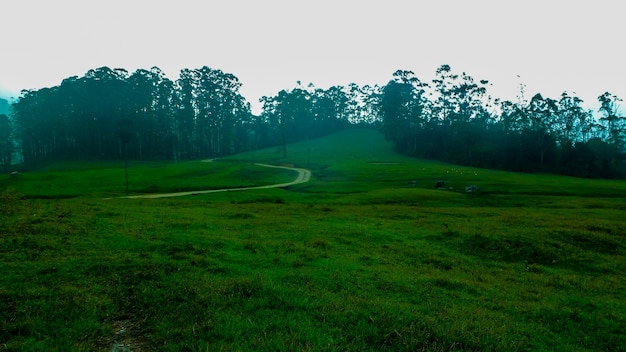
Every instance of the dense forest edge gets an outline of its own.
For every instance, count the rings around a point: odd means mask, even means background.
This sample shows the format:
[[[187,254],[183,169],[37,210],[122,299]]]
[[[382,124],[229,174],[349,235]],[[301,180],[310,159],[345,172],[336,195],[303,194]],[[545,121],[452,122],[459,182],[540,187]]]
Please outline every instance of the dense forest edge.
[[[168,160],[186,160],[217,157],[324,136],[351,127],[370,127],[380,129],[401,154],[471,166],[526,172],[556,173],[591,178],[622,178],[626,176],[626,117],[619,116],[619,97],[607,92],[597,97],[601,107],[596,111],[586,110],[581,99],[565,91],[557,100],[538,93],[528,98],[522,84],[516,101],[495,99],[488,92],[489,82],[453,72],[449,65],[440,65],[431,83],[422,82],[412,71],[397,70],[385,86],[352,84],[324,89],[298,83],[296,87],[260,98],[263,108],[261,114],[253,115],[250,104],[238,91],[242,84],[235,75],[207,67],[181,70],[178,80],[172,81],[157,67],[129,72],[123,69],[104,67],[90,70],[83,77],[68,77],[58,86],[36,90],[24,90],[15,102],[0,101],[0,169],[7,171],[60,160],[101,159]]]

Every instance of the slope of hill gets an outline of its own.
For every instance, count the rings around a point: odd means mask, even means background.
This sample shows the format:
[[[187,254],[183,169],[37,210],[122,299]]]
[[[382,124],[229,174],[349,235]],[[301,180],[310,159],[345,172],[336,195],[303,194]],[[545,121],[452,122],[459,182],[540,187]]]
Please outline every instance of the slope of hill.
[[[122,194],[123,165],[74,163],[59,164],[14,178],[0,176],[0,301],[0,340],[7,351],[165,350],[308,351],[621,351],[626,344],[625,323],[626,257],[625,182],[507,173],[405,158],[396,154],[377,132],[359,130],[287,146],[287,159],[277,147],[212,162],[132,164],[133,191],[158,192],[166,189],[267,183],[294,179],[293,171],[255,167],[251,161],[310,167],[313,181],[278,189],[225,192],[167,199],[101,199],[104,194]],[[466,184],[476,184],[478,192],[464,193]],[[445,181],[445,187],[433,188],[437,181]],[[76,198],[60,199],[59,195],[72,195]],[[47,188],[67,189],[54,193]]]
[[[626,197],[626,183],[622,180],[596,180],[548,174],[528,174],[459,166],[442,162],[405,157],[396,153],[392,144],[386,141],[379,131],[363,129],[365,130],[347,130],[331,136],[288,145],[286,158],[283,157],[282,147],[275,147],[227,158],[228,160],[255,161],[292,164],[310,168],[318,182],[300,186],[312,191],[321,191],[326,187],[332,187],[332,191],[358,192],[375,189],[389,188],[404,189],[410,188],[433,189],[438,181],[443,181],[446,189],[463,193],[466,186],[474,185],[481,194],[503,195],[508,194],[522,194],[532,196],[565,195],[595,197]]]
[[[293,166],[310,169],[313,177],[310,183],[290,187],[290,190],[305,194],[325,195],[332,198],[373,194],[384,199],[388,196],[396,200],[403,197],[409,198],[420,192],[443,197],[442,189],[448,192],[445,197],[464,195],[467,186],[483,196],[472,200],[489,202],[505,195],[523,195],[536,198],[551,196],[606,197],[618,198],[626,196],[626,182],[619,180],[594,180],[546,174],[526,174],[458,166],[441,162],[411,158],[399,155],[378,131],[363,129],[345,131],[329,136],[287,145],[287,158],[283,157],[283,147],[279,146],[223,158],[213,163],[192,162],[176,163],[132,162],[129,171],[130,192],[135,193],[158,193],[200,190],[210,188],[228,188],[286,182],[293,176],[290,172],[275,170],[260,170],[252,164],[256,162]],[[13,180],[7,175],[0,178],[0,187],[11,185],[19,191],[32,196],[37,194],[48,197],[88,195],[92,193],[112,195],[119,194],[124,182],[123,162],[68,162],[53,164],[32,173],[28,172]],[[432,193],[440,181],[444,183],[438,193]],[[278,177],[272,180],[272,173]]]

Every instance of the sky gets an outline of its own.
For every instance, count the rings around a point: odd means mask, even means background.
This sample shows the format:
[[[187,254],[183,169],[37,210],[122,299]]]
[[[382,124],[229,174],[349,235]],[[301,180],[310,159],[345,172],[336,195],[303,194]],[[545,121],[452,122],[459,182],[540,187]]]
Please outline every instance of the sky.
[[[157,66],[172,79],[177,79],[181,69],[207,66],[234,74],[242,82],[241,94],[253,105],[253,112],[260,112],[259,97],[276,95],[280,90],[295,88],[297,80],[321,88],[352,83],[385,85],[397,69],[413,71],[421,81],[431,82],[438,67],[448,63],[456,73],[466,72],[476,80],[486,79],[491,82],[488,92],[495,98],[515,100],[521,83],[525,85],[527,99],[536,93],[556,99],[565,91],[584,99],[586,108],[597,109],[597,97],[607,91],[626,100],[626,62],[623,58],[626,31],[621,23],[625,15],[620,0],[431,0],[220,0],[3,0],[0,5],[0,96],[17,97],[22,89],[37,89],[59,85],[64,78],[83,75],[90,69],[106,66],[130,71]]]

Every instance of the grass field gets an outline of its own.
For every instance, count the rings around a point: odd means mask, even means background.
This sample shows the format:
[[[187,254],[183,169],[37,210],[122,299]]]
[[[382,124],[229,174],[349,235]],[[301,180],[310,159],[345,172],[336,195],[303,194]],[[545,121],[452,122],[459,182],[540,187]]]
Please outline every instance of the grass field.
[[[254,161],[309,168],[314,176],[310,182],[281,189],[256,190],[160,199],[119,199],[125,194],[123,163],[65,163],[18,175],[16,179],[0,175],[0,351],[520,351],[626,351],[626,182],[500,172],[413,159],[397,155],[377,132],[356,129],[326,138],[289,145],[286,160],[278,147],[206,162],[148,164],[131,161],[129,171],[130,194],[262,185],[290,181],[295,175],[292,171],[254,166]],[[477,185],[477,193],[463,193],[466,185]],[[445,181],[446,189],[433,189],[438,180]]]

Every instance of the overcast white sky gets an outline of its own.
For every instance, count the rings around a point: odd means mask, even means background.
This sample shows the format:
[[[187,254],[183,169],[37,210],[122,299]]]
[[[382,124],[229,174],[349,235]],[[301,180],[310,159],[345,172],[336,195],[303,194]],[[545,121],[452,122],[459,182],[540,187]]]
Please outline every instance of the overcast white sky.
[[[626,99],[626,63],[623,56],[624,45],[623,6],[619,0],[434,0],[430,1],[410,0],[219,0],[3,0],[0,4],[0,34],[2,41],[0,60],[0,90],[17,97],[21,89],[36,89],[57,85],[66,77],[84,75],[89,69],[104,66],[124,68],[131,72],[138,68],[160,67],[171,79],[176,79],[181,68],[198,68],[206,65],[236,75],[243,84],[241,91],[258,113],[258,99],[264,95],[275,95],[279,90],[293,88],[298,80],[323,88],[334,85],[361,84],[386,84],[396,69],[413,70],[421,80],[431,82],[439,65],[449,64],[455,72],[466,72],[476,79],[488,79],[493,85],[490,92],[496,98],[515,99],[520,82],[526,84],[528,97],[537,92],[556,99],[563,91],[574,92],[591,107],[597,106],[596,97],[607,91]]]

